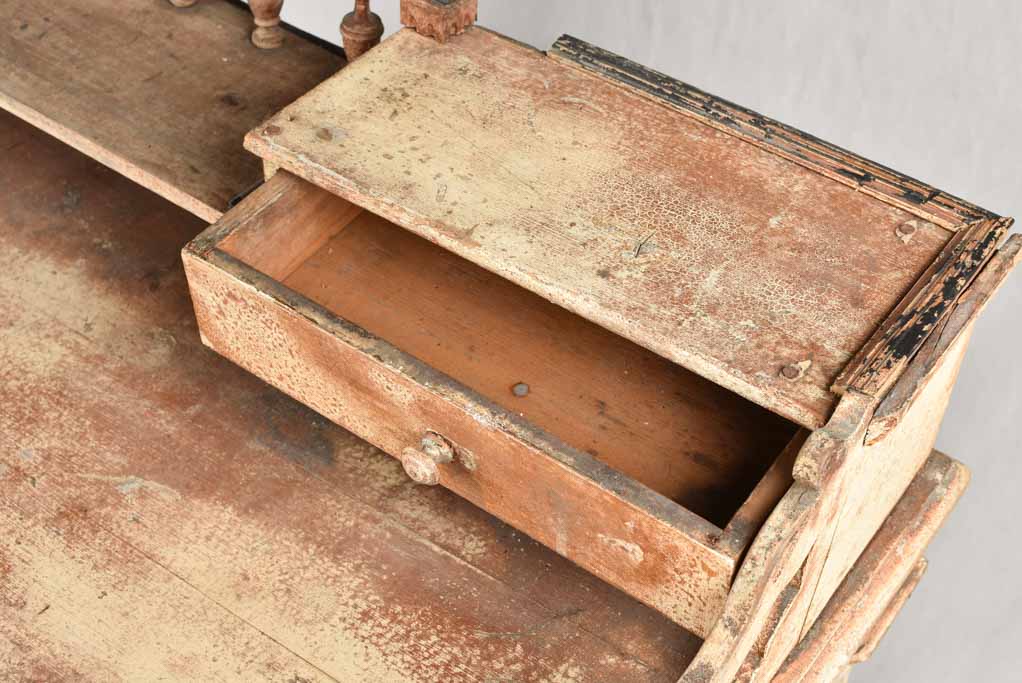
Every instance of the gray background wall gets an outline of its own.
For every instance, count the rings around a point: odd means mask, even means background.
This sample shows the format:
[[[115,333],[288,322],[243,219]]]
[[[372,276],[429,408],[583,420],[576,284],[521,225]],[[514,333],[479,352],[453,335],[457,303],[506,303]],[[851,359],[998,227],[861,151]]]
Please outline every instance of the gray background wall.
[[[1022,217],[1022,97],[1019,71],[1022,58],[1022,3],[1009,0],[744,1],[632,0],[480,0],[480,23],[545,50],[561,33],[570,33],[843,146],[999,213]],[[1022,681],[1022,534],[1017,523],[1016,493],[1022,474],[1022,365],[1016,352],[1022,337],[1022,275],[1015,274],[981,319],[938,441],[938,447],[971,466],[974,480],[961,503],[927,553],[932,563],[926,577],[870,663],[857,667],[854,681]],[[337,26],[349,0],[286,0],[284,20],[336,43]],[[373,1],[389,32],[398,28],[398,0]]]

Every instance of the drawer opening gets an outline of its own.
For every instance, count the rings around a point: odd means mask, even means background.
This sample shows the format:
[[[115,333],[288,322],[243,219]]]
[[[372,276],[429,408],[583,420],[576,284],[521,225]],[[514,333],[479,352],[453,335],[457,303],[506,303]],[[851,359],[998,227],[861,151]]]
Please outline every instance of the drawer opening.
[[[269,210],[279,215],[257,221],[258,229],[233,231],[218,245],[219,249],[436,369],[572,447],[648,487],[724,530],[740,510],[747,526],[759,526],[785,488],[791,465],[772,467],[800,429],[795,424],[372,213],[310,185],[298,202],[281,201]],[[742,529],[742,546],[751,535]]]

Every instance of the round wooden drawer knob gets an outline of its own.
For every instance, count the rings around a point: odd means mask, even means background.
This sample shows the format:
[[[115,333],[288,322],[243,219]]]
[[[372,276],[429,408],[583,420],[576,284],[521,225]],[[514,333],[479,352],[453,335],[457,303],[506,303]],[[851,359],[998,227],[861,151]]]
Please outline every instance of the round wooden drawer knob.
[[[403,451],[400,459],[405,471],[412,480],[420,484],[433,486],[439,484],[439,466],[454,461],[454,450],[450,443],[440,435],[430,432],[421,441],[421,449],[407,448]]]

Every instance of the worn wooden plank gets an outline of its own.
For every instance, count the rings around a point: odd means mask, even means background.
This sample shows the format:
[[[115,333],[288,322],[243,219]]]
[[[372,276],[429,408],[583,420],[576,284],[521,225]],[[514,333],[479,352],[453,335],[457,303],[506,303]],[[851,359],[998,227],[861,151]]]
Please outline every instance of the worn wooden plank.
[[[27,464],[37,456],[18,447],[7,432],[0,435],[0,538],[0,678],[6,681],[143,680],[277,680],[336,681],[145,554],[82,511],[54,509],[47,497],[50,483],[38,484],[38,469]]]
[[[833,542],[826,548],[827,562],[817,585],[817,594],[803,622],[802,633],[811,625],[830,597],[925,461],[933,447],[976,321],[974,317],[956,321],[956,330],[944,329],[954,341],[937,353],[922,353],[913,363],[921,370],[910,369],[901,380],[913,384],[917,372],[926,376],[924,382],[896,425],[887,430],[882,437],[859,444],[853,458],[855,476],[847,482],[841,514],[835,525]],[[933,338],[933,343],[939,346],[939,339]]]
[[[985,209],[809,134],[605,50],[569,35],[564,35],[555,42],[550,51],[551,55],[608,78],[709,124],[732,133],[834,179],[954,230],[968,223],[996,216]]]
[[[812,433],[799,455],[794,468],[795,484],[775,510],[742,565],[721,621],[715,626],[683,681],[709,681],[729,682],[744,667],[749,681],[770,681],[795,645],[804,637],[929,456],[970,336],[975,317],[958,321],[962,328],[951,336],[956,340],[937,354],[924,353],[915,358],[901,382],[918,383],[916,366],[924,367],[925,383],[898,423],[878,441],[865,443],[877,402],[876,398],[854,391],[847,392],[827,427]],[[804,511],[794,503],[806,500],[811,502]]]
[[[946,352],[933,360],[926,388],[908,410],[904,420],[881,441],[870,445],[864,443],[873,416],[867,414],[860,433],[843,443],[831,438],[818,439],[822,432],[810,437],[809,446],[818,445],[817,449],[803,451],[796,465],[795,478],[811,483],[826,492],[830,505],[824,512],[820,532],[806,560],[796,594],[782,607],[772,634],[766,639],[754,681],[769,681],[794,647],[804,636],[904,493],[931,452],[969,337],[967,330]],[[913,364],[925,365],[925,359],[919,358]],[[865,394],[849,394],[861,400]]]
[[[896,230],[915,216],[765,149],[592,74],[484,30],[471,28],[443,45],[405,30],[247,136],[247,146],[265,159],[350,200],[705,377],[808,428],[821,427],[835,404],[831,383],[948,242],[951,232],[925,220],[908,242]]]
[[[8,0],[0,4],[0,106],[53,135],[210,222],[217,219],[232,198],[261,180],[261,165],[240,147],[245,132],[343,66],[343,57],[296,34],[289,34],[284,46],[277,50],[259,50],[248,41],[253,19],[244,6],[219,1],[201,2],[183,11],[162,0],[58,0],[42,3],[31,0]]]
[[[0,492],[4,529],[15,528],[35,558],[53,557],[80,606],[103,602],[104,628],[126,637],[112,644],[91,633],[77,637],[74,650],[49,645],[71,639],[55,606],[38,618],[34,614],[62,595],[54,582],[35,582],[23,560],[0,568],[0,583],[19,595],[32,584],[31,601],[0,606],[0,622],[15,630],[0,636],[0,648],[18,648],[15,662],[38,663],[39,672],[95,680],[150,680],[140,659],[120,658],[118,647],[155,648],[158,662],[174,662],[176,677],[213,678],[221,664],[186,659],[193,652],[252,667],[222,678],[252,680],[279,658],[272,646],[247,656],[246,639],[232,635],[230,613],[337,680],[480,681],[501,677],[515,680],[670,681],[682,672],[699,641],[674,624],[442,489],[413,487],[392,459],[201,347],[179,260],[179,247],[204,227],[198,220],[5,114],[0,119],[0,185],[12,191],[0,194],[0,429]],[[119,610],[155,581],[152,604]],[[0,537],[4,557],[14,556],[12,535]],[[23,518],[6,501],[32,514]],[[144,628],[135,619],[156,619]]]
[[[819,618],[790,655],[774,681],[785,683],[805,681],[829,680],[849,665],[866,659],[917,582],[925,565],[922,554],[959,499],[968,483],[968,472],[961,463],[934,451],[852,570],[845,579]]]
[[[821,564],[813,556],[821,538],[828,536],[840,508],[844,480],[849,468],[841,467],[864,435],[873,407],[871,397],[850,393],[845,395],[826,427],[813,433],[802,448],[795,463],[794,482],[775,508],[750,548],[737,575],[723,613],[707,637],[696,657],[681,679],[681,683],[729,683],[749,674],[748,667],[767,681],[772,673],[762,667],[761,658],[754,656],[757,645],[786,639],[799,629],[784,628],[792,610],[775,608],[811,601],[815,594],[813,586]],[[800,464],[815,457],[835,466],[824,482],[814,481]]]
[[[958,337],[970,329],[968,323],[976,319],[1022,259],[1022,236],[1016,234],[1011,236],[991,259],[940,326],[934,332],[920,350],[917,357],[903,377],[886,395],[878,407],[867,436],[867,445],[881,440],[898,424],[926,386],[936,363]]]

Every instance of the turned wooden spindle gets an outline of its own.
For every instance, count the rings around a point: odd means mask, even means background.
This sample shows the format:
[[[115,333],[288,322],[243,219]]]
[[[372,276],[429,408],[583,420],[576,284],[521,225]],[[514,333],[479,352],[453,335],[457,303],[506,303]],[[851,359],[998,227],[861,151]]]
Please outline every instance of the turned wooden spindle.
[[[280,17],[283,0],[250,0],[249,5],[254,18],[255,28],[251,35],[251,41],[256,47],[264,49],[273,49],[279,47],[284,41],[284,32],[280,24]]]
[[[383,24],[379,16],[370,11],[369,0],[356,0],[354,11],[345,15],[340,26],[345,54],[349,62],[354,60],[379,43],[383,33]]]

